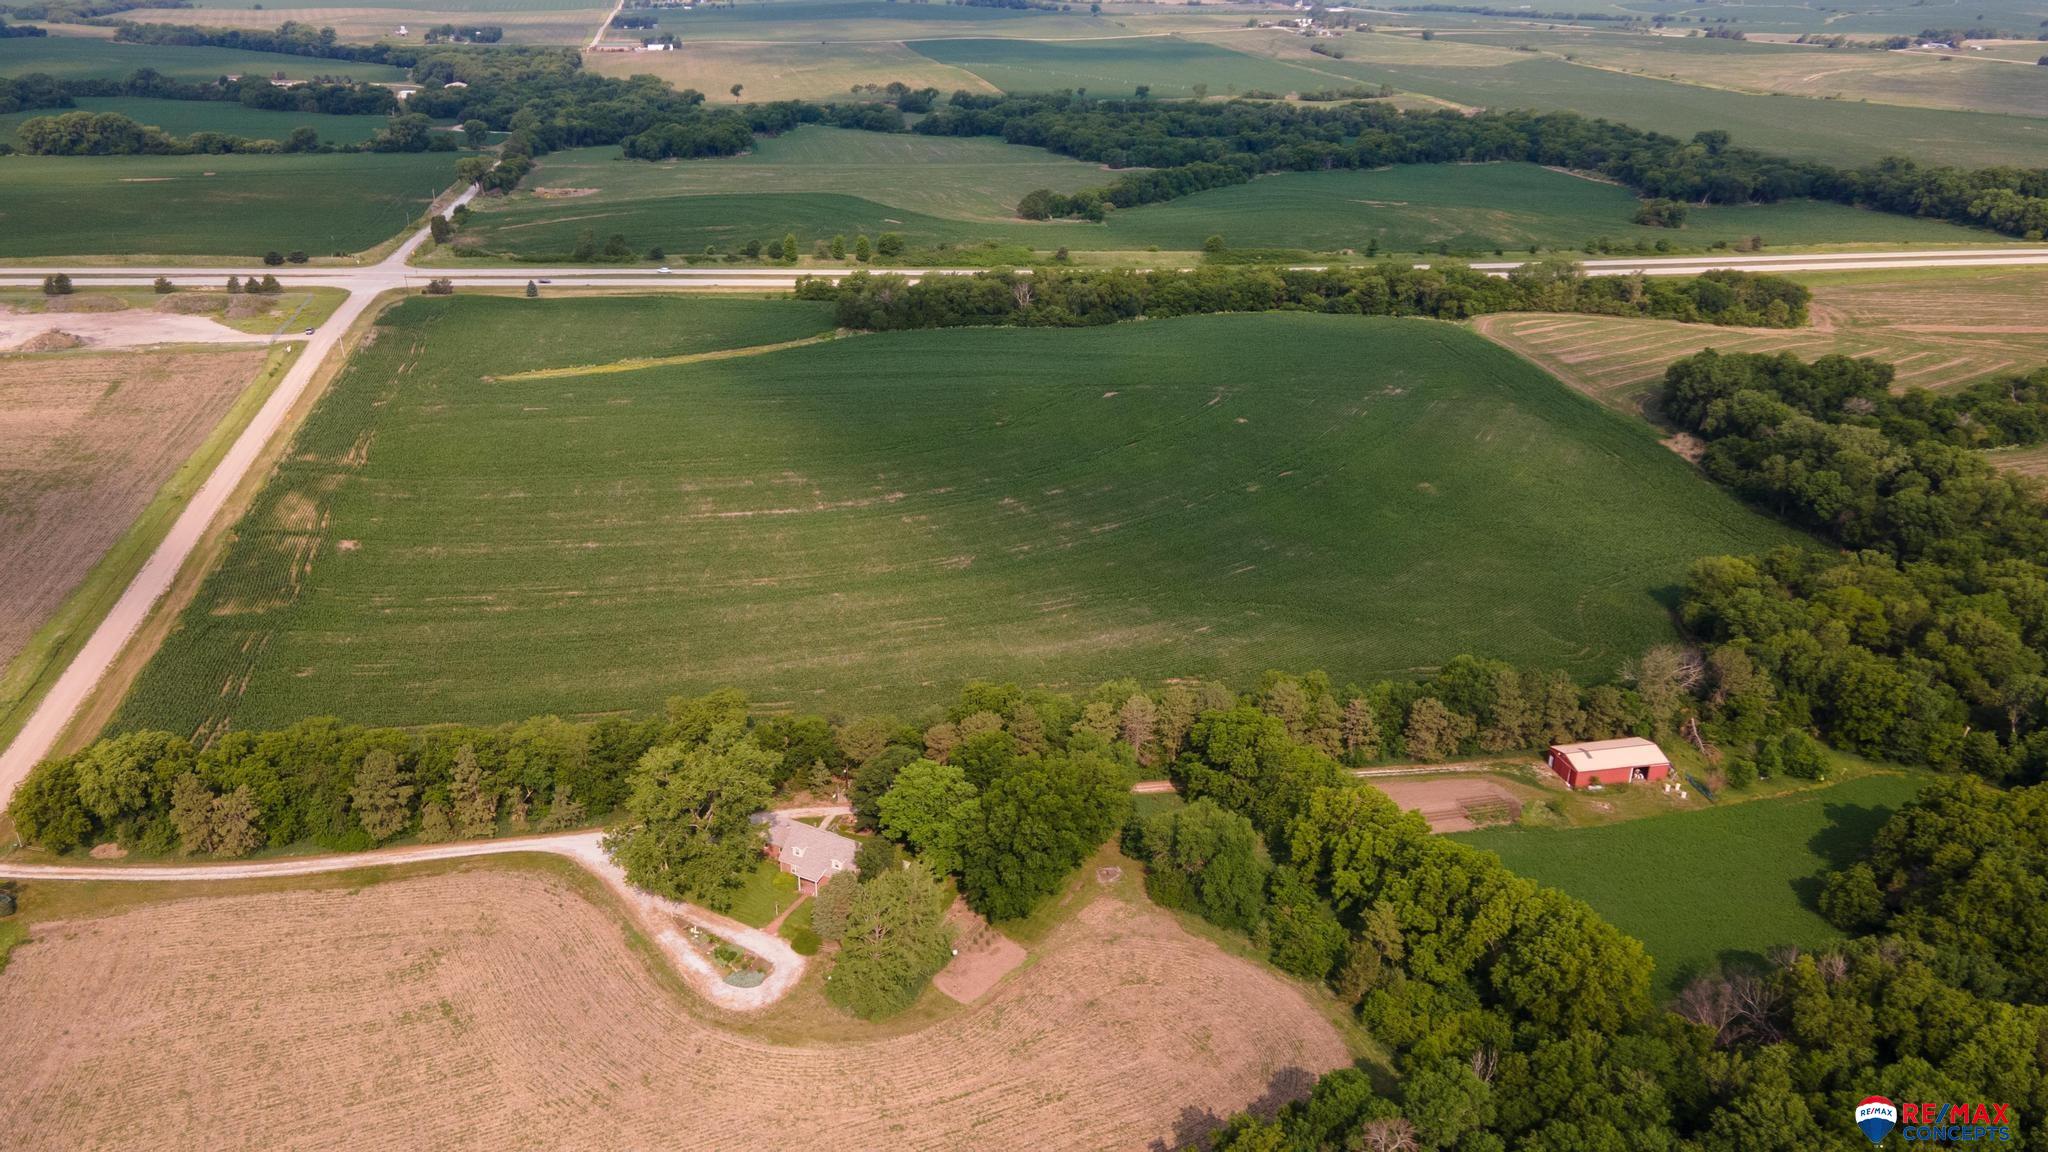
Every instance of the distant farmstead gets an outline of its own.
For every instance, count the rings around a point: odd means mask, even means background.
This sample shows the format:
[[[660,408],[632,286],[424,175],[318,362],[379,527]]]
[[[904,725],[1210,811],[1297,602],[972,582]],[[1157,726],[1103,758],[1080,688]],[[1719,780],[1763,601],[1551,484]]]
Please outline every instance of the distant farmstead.
[[[1556,745],[1548,749],[1548,765],[1570,788],[1579,789],[1595,785],[1604,786],[1635,782],[1651,782],[1668,778],[1673,770],[1670,759],[1655,742],[1637,737]]]
[[[771,814],[768,820],[767,855],[778,862],[782,870],[797,877],[799,892],[814,893],[822,882],[839,872],[855,872],[854,860],[858,845],[854,840],[790,818]]]

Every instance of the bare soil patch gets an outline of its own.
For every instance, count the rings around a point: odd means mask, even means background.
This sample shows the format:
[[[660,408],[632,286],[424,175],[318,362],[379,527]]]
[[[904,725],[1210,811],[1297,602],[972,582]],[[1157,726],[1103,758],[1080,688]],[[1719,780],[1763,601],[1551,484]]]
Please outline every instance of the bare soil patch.
[[[0,358],[0,571],[7,593],[0,597],[0,667],[13,657],[212,430],[264,364],[266,352],[252,349],[220,352],[92,354],[52,358]]]
[[[1486,824],[1509,821],[1520,815],[1522,803],[1515,793],[1492,779],[1478,776],[1447,776],[1443,777],[1375,778],[1368,781],[1403,809],[1420,813],[1436,833],[1468,831]]]
[[[167,344],[246,344],[260,342],[262,338],[227,327],[204,315],[186,315],[152,309],[127,309],[124,304],[116,310],[17,312],[0,305],[0,348],[13,347],[47,332],[60,330],[82,338],[97,347],[123,348]]]
[[[45,352],[69,350],[84,346],[86,342],[83,338],[72,333],[51,329],[43,332],[24,341],[14,350],[22,352]]]
[[[540,187],[532,190],[534,196],[544,199],[562,199],[583,197],[596,194],[599,190],[595,188],[565,187]]]
[[[1337,1032],[1293,985],[1190,936],[1156,908],[1100,897],[1048,937],[1039,963],[977,1003],[910,1034],[854,1043],[775,1045],[705,1022],[624,941],[616,914],[541,873],[481,868],[382,884],[183,900],[82,922],[40,926],[0,981],[0,1058],[10,1070],[9,1145],[22,1149],[106,1146],[552,1148],[1134,1148],[1195,1138],[1220,1114],[1301,1094],[1314,1075],[1349,1062]]]
[[[955,934],[955,958],[933,979],[934,986],[947,996],[963,1004],[971,1004],[987,993],[1003,977],[1023,963],[1027,955],[1023,947],[996,931],[962,902],[957,900],[947,914]]]

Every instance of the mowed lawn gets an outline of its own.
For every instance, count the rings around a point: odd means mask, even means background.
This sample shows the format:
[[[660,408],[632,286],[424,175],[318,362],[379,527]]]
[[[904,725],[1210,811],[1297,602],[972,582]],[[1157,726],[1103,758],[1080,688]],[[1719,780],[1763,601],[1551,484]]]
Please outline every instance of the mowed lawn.
[[[1501,829],[1458,834],[1453,838],[1499,854],[1510,870],[1578,896],[1620,929],[1643,942],[1656,962],[1658,988],[1673,992],[1693,976],[1724,963],[1755,963],[1774,946],[1822,947],[1842,936],[1815,911],[1823,874],[1853,862],[1891,813],[1918,790],[1924,777],[1874,775],[1815,790],[1596,827],[1572,829]]]
[[[1292,314],[1191,317],[1085,330],[968,329],[857,336],[772,352],[630,371],[514,379],[523,370],[784,340],[829,328],[829,312],[802,303],[675,299],[407,299],[335,385],[117,720],[117,727],[269,726],[320,713],[401,724],[650,708],[670,695],[736,685],[759,701],[806,709],[899,707],[941,698],[972,677],[1080,687],[1117,676],[1249,679],[1265,668],[1324,668],[1343,679],[1419,673],[1465,650],[1595,674],[1670,633],[1668,604],[1694,556],[1761,549],[1796,538],[1710,486],[1641,426],[1565,389],[1540,371],[1453,324]]]
[[[659,246],[672,254],[735,250],[749,240],[771,241],[793,232],[805,250],[817,239],[894,230],[918,248],[993,242],[1045,251],[1194,251],[1212,234],[1237,247],[1364,251],[1370,243],[1388,253],[1525,251],[1533,247],[1574,249],[1600,237],[1626,244],[1667,240],[1680,251],[1760,235],[1771,245],[1901,242],[1956,245],[2002,240],[1988,231],[1810,201],[1693,209],[1685,228],[1670,231],[1632,223],[1639,201],[1629,190],[1526,163],[1408,165],[1379,170],[1272,174],[1246,184],[1113,212],[1106,223],[1024,221],[1013,215],[1017,201],[1035,187],[1067,192],[1107,184],[1117,173],[1036,149],[983,139],[938,138],[810,127],[762,141],[757,156],[651,164],[619,159],[616,149],[581,149],[545,157],[531,188],[477,210],[462,242],[523,260],[564,259],[586,228],[600,238],[621,233],[636,252]],[[913,165],[920,179],[901,177]]]
[[[137,157],[0,157],[0,257],[44,257],[106,254],[259,256],[267,250],[304,250],[316,256],[355,252],[376,245],[410,226],[433,198],[455,180],[452,153],[386,154],[316,154]]]
[[[313,127],[325,142],[340,144],[367,140],[390,121],[383,115],[339,115],[263,110],[228,101],[193,101],[132,97],[83,97],[74,99],[74,109],[36,109],[0,115],[0,140],[19,144],[17,130],[24,120],[74,111],[123,114],[141,124],[158,127],[175,136],[185,136],[198,131],[213,131],[256,139],[284,140],[297,126]]]

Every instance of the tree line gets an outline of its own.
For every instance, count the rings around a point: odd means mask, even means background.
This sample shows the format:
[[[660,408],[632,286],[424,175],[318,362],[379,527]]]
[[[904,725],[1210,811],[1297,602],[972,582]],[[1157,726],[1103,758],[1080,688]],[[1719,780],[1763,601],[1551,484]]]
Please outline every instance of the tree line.
[[[254,848],[356,851],[399,837],[481,837],[604,821],[633,808],[634,777],[655,749],[669,747],[667,773],[702,748],[746,769],[761,796],[827,791],[842,782],[857,816],[926,854],[936,871],[979,876],[964,885],[987,910],[1009,916],[1032,904],[1046,877],[1006,890],[994,879],[1008,870],[941,846],[962,843],[954,832],[932,832],[932,813],[963,819],[955,803],[886,801],[913,761],[959,768],[957,782],[916,784],[922,795],[956,796],[960,783],[984,800],[984,823],[1023,792],[1062,791],[1079,806],[1053,823],[1091,827],[1103,814],[1089,815],[1102,791],[1169,770],[1203,716],[1247,707],[1274,720],[1288,740],[1340,764],[1361,765],[1388,758],[1433,761],[1581,739],[1670,733],[1702,704],[1681,649],[1664,646],[1631,663],[1611,682],[1583,686],[1564,673],[1460,655],[1429,678],[1334,686],[1326,675],[1269,673],[1243,695],[1215,682],[1173,681],[1149,689],[1133,680],[1110,681],[1081,696],[975,681],[950,702],[911,716],[756,716],[734,690],[671,700],[661,715],[574,722],[547,715],[508,725],[393,729],[315,717],[275,731],[224,733],[202,748],[170,732],[128,731],[39,764],[16,793],[10,812],[23,839],[59,853],[114,840],[145,854],[203,851],[172,818],[179,781],[189,774],[212,800],[242,792],[253,805]],[[1004,783],[1021,771],[1034,774],[1030,789]],[[715,900],[715,886],[690,886],[698,899]]]
[[[389,115],[399,110],[398,100],[388,88],[342,78],[316,79],[288,86],[278,86],[262,78],[234,79],[223,77],[211,81],[189,82],[168,77],[152,69],[140,69],[122,79],[60,79],[38,72],[0,81],[0,112],[73,108],[77,97],[145,97],[159,99],[233,102],[261,110],[348,115]]]
[[[1966,771],[1996,781],[2041,780],[2048,766],[2048,522],[2035,481],[1993,466],[1974,446],[2039,443],[2048,424],[2048,371],[1940,395],[1890,392],[1891,366],[1833,355],[1806,364],[1791,356],[1722,355],[1709,351],[1677,361],[1667,369],[1662,398],[1665,415],[1705,444],[1701,464],[1709,477],[1843,551],[1785,548],[1760,557],[1715,557],[1697,563],[1686,584],[1680,615],[1689,632],[1763,673],[1728,703],[1724,735],[1739,747],[1758,723],[1817,728],[1840,746],[1887,759]]]
[[[455,136],[433,132],[431,119],[418,113],[396,116],[369,139],[353,145],[324,144],[312,126],[295,127],[284,141],[248,138],[220,132],[197,131],[181,138],[118,113],[71,112],[23,120],[16,130],[19,150],[31,155],[73,156],[229,154],[262,154],[337,151],[391,152],[457,151]]]
[[[1063,215],[1084,216],[1250,179],[1263,173],[1449,162],[1520,161],[1598,173],[1652,198],[1725,205],[1809,197],[1982,227],[2037,241],[2048,231],[2048,169],[1923,167],[1898,156],[1855,170],[1775,156],[1734,145],[1726,131],[1703,131],[1687,141],[1618,123],[1561,112],[1404,110],[1370,102],[1313,108],[1261,102],[1165,103],[1146,100],[1095,100],[1075,95],[997,96],[960,92],[911,129],[924,135],[993,136],[1113,167],[1164,170],[1121,177],[1103,189],[1080,192],[1048,204],[1037,191],[1026,199],[1034,210],[1064,206]]]
[[[1088,326],[1144,317],[1280,310],[1456,319],[1494,312],[1532,310],[1638,316],[1745,326],[1797,327],[1806,321],[1809,292],[1801,285],[1779,277],[1725,270],[1690,278],[1588,277],[1570,262],[1546,261],[1523,266],[1500,278],[1459,266],[1417,268],[1396,264],[1314,270],[1235,266],[1153,271],[1046,269],[926,277],[912,284],[902,276],[858,271],[835,281],[814,277],[799,278],[797,298],[834,302],[841,327],[886,330],[985,325]]]

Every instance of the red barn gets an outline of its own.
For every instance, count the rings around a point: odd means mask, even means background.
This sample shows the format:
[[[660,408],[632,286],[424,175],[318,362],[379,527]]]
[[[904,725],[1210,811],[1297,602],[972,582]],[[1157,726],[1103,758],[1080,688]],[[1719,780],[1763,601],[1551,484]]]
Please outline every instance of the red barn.
[[[1548,751],[1548,766],[1571,788],[1662,780],[1671,775],[1672,765],[1667,755],[1652,741],[1635,737],[1551,746]]]

